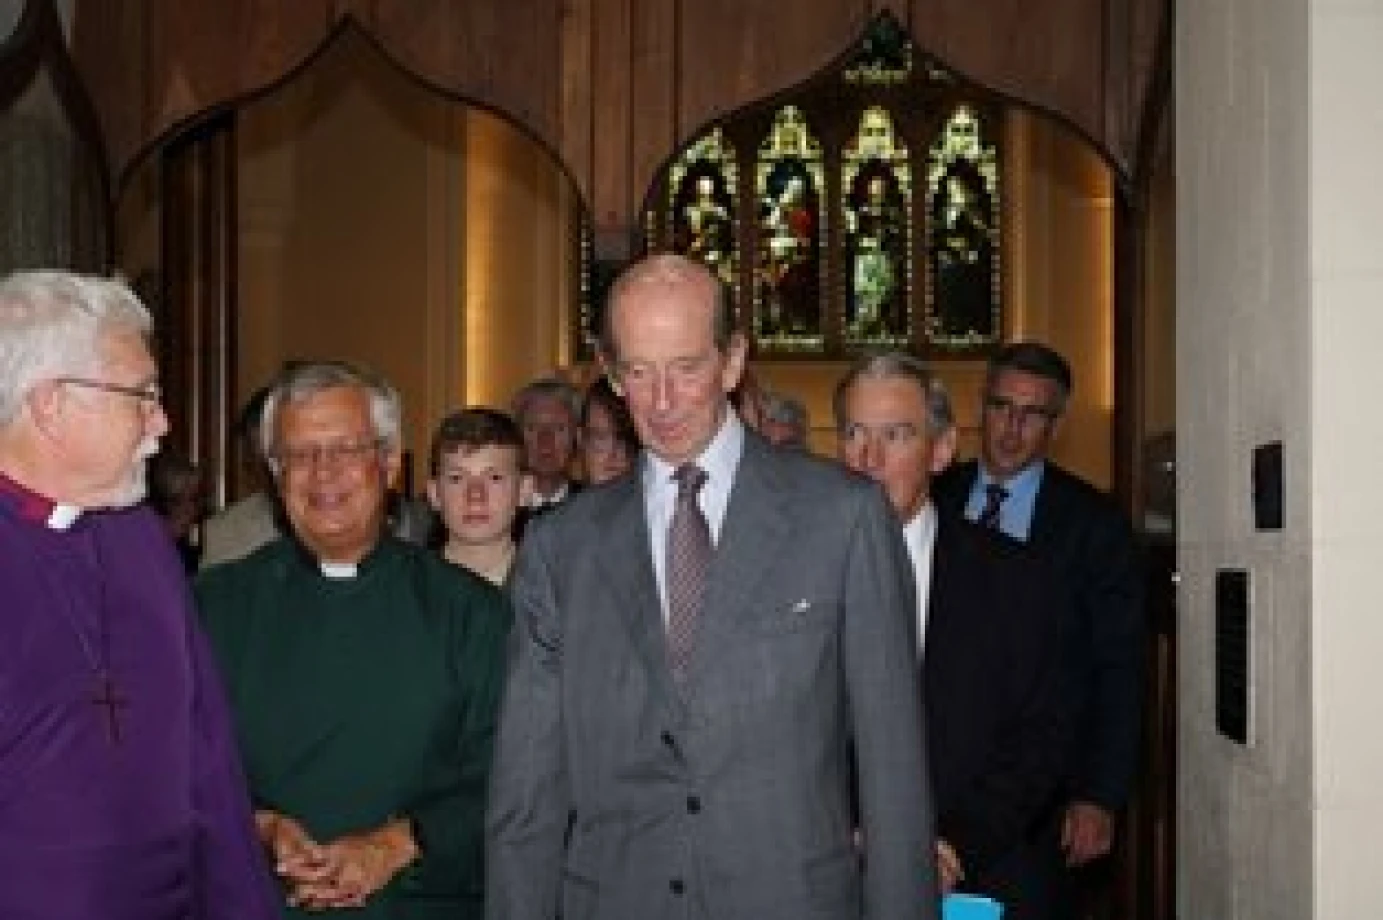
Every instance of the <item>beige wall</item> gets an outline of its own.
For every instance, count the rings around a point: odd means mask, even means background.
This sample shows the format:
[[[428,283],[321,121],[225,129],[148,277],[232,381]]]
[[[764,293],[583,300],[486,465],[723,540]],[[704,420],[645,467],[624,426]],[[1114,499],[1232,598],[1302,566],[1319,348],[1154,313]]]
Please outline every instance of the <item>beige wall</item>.
[[[1270,356],[1285,358],[1288,405],[1297,410],[1284,434],[1300,446],[1304,416],[1310,447],[1297,446],[1300,467],[1292,482],[1300,504],[1296,534],[1272,557],[1287,596],[1276,631],[1296,636],[1309,622],[1309,651],[1296,647],[1274,672],[1308,673],[1312,742],[1294,738],[1286,750],[1292,758],[1311,758],[1314,813],[1313,916],[1325,920],[1383,915],[1383,883],[1377,840],[1383,821],[1383,737],[1378,675],[1383,623],[1374,588],[1383,551],[1383,496],[1368,486],[1383,468],[1383,440],[1375,423],[1377,346],[1383,339],[1383,234],[1378,219],[1383,212],[1383,185],[1378,178],[1378,151],[1383,144],[1383,114],[1376,95],[1383,78],[1383,8],[1377,3],[1311,0],[1304,29],[1299,3],[1285,4],[1280,26],[1301,28],[1290,40],[1293,89],[1288,111],[1294,133],[1309,128],[1309,144],[1268,155],[1290,159],[1300,192],[1272,196],[1266,219],[1298,224],[1309,218],[1309,228],[1281,240],[1269,257],[1301,262],[1301,251],[1309,252],[1307,300],[1299,285],[1271,293],[1296,315],[1279,333]],[[1310,578],[1299,577],[1309,556]]]
[[[564,342],[545,313],[567,298],[570,264],[566,180],[546,154],[496,117],[432,95],[396,73],[362,44],[351,39],[279,92],[246,108],[238,124],[240,251],[240,392],[246,393],[269,378],[285,359],[339,358],[367,364],[387,376],[404,395],[406,445],[415,452],[415,473],[421,478],[432,427],[446,409],[472,402],[504,402],[519,381],[562,362]]]

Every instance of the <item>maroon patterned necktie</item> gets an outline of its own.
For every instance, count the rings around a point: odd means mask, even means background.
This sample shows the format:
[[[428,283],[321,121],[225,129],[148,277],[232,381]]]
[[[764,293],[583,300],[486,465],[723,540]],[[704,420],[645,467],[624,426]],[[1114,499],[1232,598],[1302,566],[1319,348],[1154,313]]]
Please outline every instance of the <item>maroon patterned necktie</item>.
[[[1003,503],[1009,495],[1008,490],[1003,486],[997,483],[990,483],[986,488],[986,503],[977,521],[981,526],[996,530],[1000,530],[1000,514]]]
[[[697,500],[697,496],[708,477],[706,472],[693,464],[684,464],[672,474],[678,485],[678,491],[668,533],[665,575],[668,607],[667,635],[669,660],[674,678],[680,685],[685,678],[695,637],[696,626],[703,608],[712,548],[709,526]]]

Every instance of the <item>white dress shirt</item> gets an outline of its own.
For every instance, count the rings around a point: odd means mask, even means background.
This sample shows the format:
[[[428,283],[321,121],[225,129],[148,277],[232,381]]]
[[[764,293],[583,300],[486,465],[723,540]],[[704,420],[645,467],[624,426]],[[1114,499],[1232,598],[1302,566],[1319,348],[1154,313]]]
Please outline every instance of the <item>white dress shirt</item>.
[[[698,503],[707,520],[713,546],[717,544],[728,506],[735,473],[743,451],[745,431],[737,414],[726,407],[725,419],[716,435],[695,462],[708,476],[698,495]],[[646,450],[642,474],[645,506],[650,542],[650,548],[664,621],[668,615],[666,584],[666,560],[668,533],[676,501],[678,486],[673,476],[676,468]]]
[[[918,633],[919,655],[925,643],[933,555],[937,528],[937,513],[933,504],[929,500],[904,527],[905,544],[913,567],[918,607]]]

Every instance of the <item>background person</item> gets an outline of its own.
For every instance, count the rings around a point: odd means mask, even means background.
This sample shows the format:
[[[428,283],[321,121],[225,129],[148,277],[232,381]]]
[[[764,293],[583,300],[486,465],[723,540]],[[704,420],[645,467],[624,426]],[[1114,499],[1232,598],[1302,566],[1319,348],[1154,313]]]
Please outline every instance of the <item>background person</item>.
[[[152,458],[149,469],[149,504],[164,521],[188,573],[196,573],[200,559],[201,547],[197,530],[205,515],[206,499],[204,477],[197,467],[179,455],[163,450]]]
[[[1075,722],[1066,805],[1059,832],[1069,865],[1082,866],[1110,852],[1117,817],[1126,805],[1138,762],[1140,701],[1143,676],[1143,572],[1129,522],[1108,496],[1048,459],[1063,418],[1073,383],[1068,363],[1057,352],[1035,341],[1007,345],[990,359],[982,391],[981,454],[978,460],[956,465],[938,484],[938,499],[973,520],[990,519],[993,527],[1024,543],[1049,566],[1066,596],[1064,614],[1069,641],[1064,654]]]
[[[587,484],[597,485],[619,478],[632,470],[641,448],[631,415],[622,397],[615,392],[607,377],[602,375],[589,386],[582,406],[580,434],[580,451]]]
[[[428,499],[441,521],[443,532],[441,554],[447,561],[464,567],[498,586],[507,583],[516,551],[515,521],[532,488],[531,476],[524,472],[524,444],[521,432],[510,417],[493,409],[473,408],[451,413],[438,424],[430,450],[431,476],[427,485]]]
[[[1062,857],[1049,824],[1057,806],[1069,740],[1070,713],[1061,684],[1059,602],[1045,567],[1011,539],[950,513],[939,513],[929,494],[930,477],[951,462],[957,438],[947,392],[921,361],[901,353],[889,352],[859,358],[837,385],[834,401],[843,462],[883,484],[904,533],[917,586],[931,775],[937,811],[938,867],[944,891],[956,889],[992,896],[1003,904],[1006,920],[1055,920]]]
[[[526,461],[534,482],[529,507],[537,513],[559,504],[567,498],[576,484],[571,480],[571,469],[575,453],[581,396],[569,383],[554,377],[548,377],[533,381],[523,387],[515,396],[512,403],[513,416],[524,435]]]

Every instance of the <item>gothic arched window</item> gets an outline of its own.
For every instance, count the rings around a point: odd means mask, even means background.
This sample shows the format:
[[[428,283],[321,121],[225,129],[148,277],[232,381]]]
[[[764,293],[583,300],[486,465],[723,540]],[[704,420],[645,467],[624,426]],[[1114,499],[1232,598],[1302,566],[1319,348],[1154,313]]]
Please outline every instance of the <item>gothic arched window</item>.
[[[916,47],[892,16],[877,19],[843,63],[766,106],[754,106],[712,124],[657,179],[645,225],[645,248],[690,253],[711,265],[727,286],[743,326],[754,334],[761,355],[839,357],[867,347],[907,348],[934,356],[971,356],[1001,342],[1004,329],[1002,267],[1002,103],[967,86]]]

